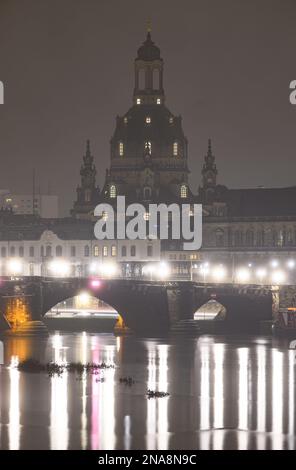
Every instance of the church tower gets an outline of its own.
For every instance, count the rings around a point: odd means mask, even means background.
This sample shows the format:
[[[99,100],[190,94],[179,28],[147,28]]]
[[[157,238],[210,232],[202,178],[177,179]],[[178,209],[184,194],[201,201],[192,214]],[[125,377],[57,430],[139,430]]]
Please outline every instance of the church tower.
[[[77,198],[72,209],[71,214],[77,218],[88,218],[93,215],[93,211],[96,205],[98,204],[100,195],[100,190],[98,186],[96,186],[96,169],[94,163],[94,159],[91,153],[90,148],[90,141],[87,139],[86,152],[83,158],[83,163],[80,170],[81,184],[77,188]]]
[[[175,116],[165,105],[165,95],[163,85],[164,68],[160,50],[153,41],[149,29],[144,43],[139,47],[134,63],[134,77],[133,106],[122,116],[117,116],[115,130],[111,140],[111,164],[102,193],[102,200],[111,202],[118,195],[126,195],[127,203],[139,201],[143,203],[158,202],[183,202],[191,200],[192,196],[188,185],[187,141],[182,128],[182,120],[180,116]]]
[[[216,180],[218,172],[216,166],[215,161],[215,157],[212,152],[212,148],[211,139],[209,139],[208,142],[208,150],[206,155],[204,159],[206,161],[205,162],[202,169],[202,177],[203,187],[205,191],[206,191],[211,188],[215,188],[216,186]]]

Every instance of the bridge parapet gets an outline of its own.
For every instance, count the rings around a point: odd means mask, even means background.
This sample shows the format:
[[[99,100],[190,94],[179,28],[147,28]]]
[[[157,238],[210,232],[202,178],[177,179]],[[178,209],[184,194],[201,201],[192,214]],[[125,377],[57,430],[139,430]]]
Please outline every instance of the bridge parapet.
[[[40,320],[44,315],[48,311],[58,303],[71,297],[78,295],[81,290],[88,290],[96,297],[113,307],[123,317],[125,324],[133,330],[143,333],[147,333],[152,330],[158,332],[170,330],[170,326],[181,320],[191,319],[198,308],[212,299],[222,304],[226,309],[226,320],[237,322],[243,321],[254,322],[276,318],[279,307],[291,306],[291,302],[296,302],[296,286],[283,286],[279,288],[273,288],[269,286],[229,284],[215,284],[199,283],[188,281],[158,281],[115,279],[100,279],[98,288],[92,289],[91,278],[54,278],[30,277],[18,279],[3,279],[0,285],[0,293],[1,313],[5,310],[5,297],[10,296],[22,296],[27,298],[30,304],[31,320]]]

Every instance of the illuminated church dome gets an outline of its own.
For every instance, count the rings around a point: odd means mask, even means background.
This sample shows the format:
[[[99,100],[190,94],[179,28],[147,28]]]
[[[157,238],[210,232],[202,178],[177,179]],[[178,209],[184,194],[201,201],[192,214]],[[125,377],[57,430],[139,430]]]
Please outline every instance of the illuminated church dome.
[[[138,50],[138,54],[134,62],[135,78],[133,97],[133,106],[121,117],[117,117],[115,130],[111,140],[111,166],[108,172],[103,193],[106,197],[110,196],[112,187],[112,195],[125,195],[131,200],[160,200],[164,202],[174,200],[179,197],[186,198],[190,196],[188,184],[187,147],[187,140],[182,129],[182,121],[180,116],[175,116],[165,105],[165,96],[163,86],[163,60],[160,54],[160,50],[153,42],[149,30],[146,40]]]

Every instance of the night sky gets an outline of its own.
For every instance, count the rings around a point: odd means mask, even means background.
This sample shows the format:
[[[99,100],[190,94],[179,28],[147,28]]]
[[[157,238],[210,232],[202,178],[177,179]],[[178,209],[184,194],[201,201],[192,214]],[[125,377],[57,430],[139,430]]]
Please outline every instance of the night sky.
[[[59,194],[61,215],[67,214],[74,199],[85,142],[89,137],[97,168],[99,184],[103,183],[106,168],[109,162],[109,141],[114,129],[116,115],[123,115],[132,104],[133,80],[133,64],[137,49],[145,39],[147,18],[152,20],[152,38],[160,48],[165,63],[164,80],[167,107],[174,113],[182,115],[184,132],[189,142],[189,164],[191,171],[191,187],[195,193],[201,180],[200,173],[208,137],[212,138],[219,173],[217,181],[230,187],[285,186],[296,185],[296,107],[289,103],[289,82],[296,78],[295,54],[296,34],[296,0],[290,0],[116,0],[0,0],[0,78],[5,88],[5,104],[0,106],[0,155],[1,161],[0,188],[7,188],[16,193],[31,193],[33,167],[42,191],[47,192],[49,186],[53,194]]]

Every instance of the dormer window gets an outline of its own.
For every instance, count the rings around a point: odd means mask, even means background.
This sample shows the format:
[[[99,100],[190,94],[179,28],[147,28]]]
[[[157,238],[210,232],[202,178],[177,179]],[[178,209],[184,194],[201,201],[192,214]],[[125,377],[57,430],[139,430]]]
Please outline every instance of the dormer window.
[[[158,105],[161,104],[161,99],[159,98],[157,98],[157,101],[156,101]]]
[[[127,124],[128,120],[128,119],[125,115],[124,119],[124,123]]]
[[[150,141],[146,141],[148,142],[145,142],[145,153],[151,155],[152,147],[152,145]]]
[[[169,119],[169,123],[172,124],[173,123],[173,119],[172,115]]]
[[[124,146],[123,142],[119,142],[119,155],[122,156],[124,155]]]
[[[138,105],[142,104],[141,103],[141,99],[139,98],[137,98],[136,103]]]
[[[151,122],[151,117],[147,116],[146,119],[146,124],[150,124]]]
[[[110,188],[110,198],[116,198],[116,187],[115,185],[111,185]]]
[[[181,185],[180,192],[180,197],[183,198],[187,198],[188,192],[187,186],[185,185]]]
[[[173,147],[173,154],[174,156],[178,156],[178,143],[176,142],[174,142]]]

